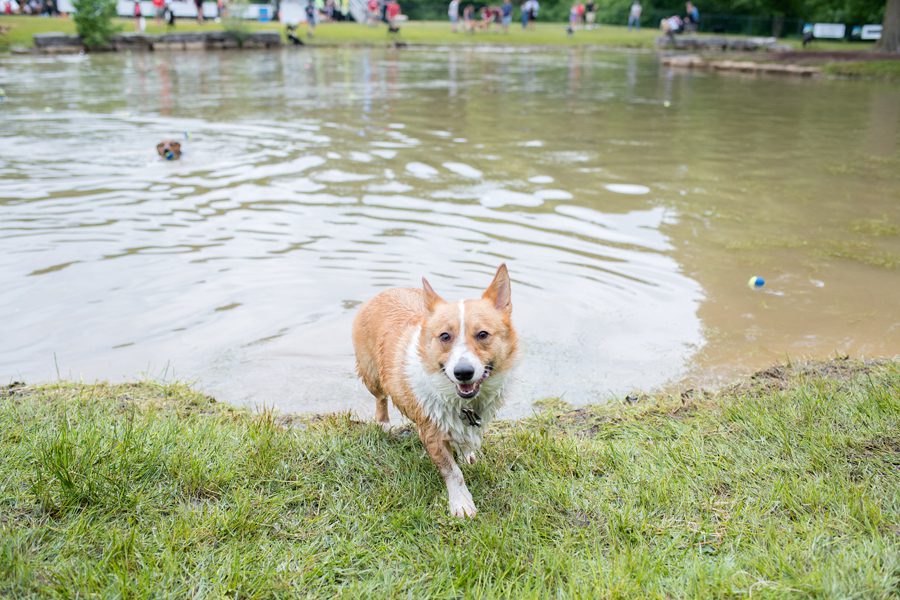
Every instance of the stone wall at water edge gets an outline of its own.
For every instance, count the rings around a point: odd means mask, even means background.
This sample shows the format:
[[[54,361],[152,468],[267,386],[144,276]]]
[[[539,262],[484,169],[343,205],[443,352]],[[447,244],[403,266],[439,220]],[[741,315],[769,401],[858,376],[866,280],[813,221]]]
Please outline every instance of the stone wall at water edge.
[[[208,31],[206,32],[191,32],[156,35],[140,33],[123,33],[113,36],[110,46],[98,50],[110,51],[199,50],[242,49],[279,47],[282,43],[281,34],[276,31],[268,31],[250,32],[240,37],[228,31]],[[80,36],[57,33],[34,34],[34,46],[36,51],[44,53],[71,53],[86,50]]]

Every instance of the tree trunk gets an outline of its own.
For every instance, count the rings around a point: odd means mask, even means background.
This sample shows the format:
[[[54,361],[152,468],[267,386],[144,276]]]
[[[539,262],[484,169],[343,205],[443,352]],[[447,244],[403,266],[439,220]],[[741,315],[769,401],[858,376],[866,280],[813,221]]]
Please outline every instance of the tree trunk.
[[[900,54],[900,0],[887,0],[884,14],[882,34],[879,43],[879,48],[881,51]]]

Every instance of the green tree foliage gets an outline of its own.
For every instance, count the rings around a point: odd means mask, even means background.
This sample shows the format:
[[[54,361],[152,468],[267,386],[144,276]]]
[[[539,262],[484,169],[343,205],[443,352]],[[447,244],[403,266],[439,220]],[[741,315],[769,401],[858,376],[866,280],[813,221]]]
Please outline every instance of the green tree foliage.
[[[73,0],[76,11],[73,17],[78,32],[87,48],[96,48],[108,45],[113,35],[120,29],[113,24],[112,20],[116,15],[116,0]]]

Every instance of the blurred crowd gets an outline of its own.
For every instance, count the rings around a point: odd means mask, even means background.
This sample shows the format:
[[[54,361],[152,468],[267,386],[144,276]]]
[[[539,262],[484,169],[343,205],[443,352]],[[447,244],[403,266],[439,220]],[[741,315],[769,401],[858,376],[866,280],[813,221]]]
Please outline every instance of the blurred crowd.
[[[38,15],[51,16],[60,14],[56,1],[57,0],[2,0],[2,5],[3,13],[9,15],[15,14],[26,15]]]

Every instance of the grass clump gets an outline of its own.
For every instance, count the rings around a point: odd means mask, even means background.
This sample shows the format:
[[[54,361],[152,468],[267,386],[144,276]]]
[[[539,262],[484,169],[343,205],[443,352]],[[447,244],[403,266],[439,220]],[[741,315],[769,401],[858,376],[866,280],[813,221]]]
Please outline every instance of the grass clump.
[[[900,81],[900,60],[888,60],[854,61],[843,61],[828,63],[823,66],[823,71],[827,74],[840,77],[874,79],[890,81]]]
[[[900,266],[900,254],[889,251],[883,251],[869,242],[863,241],[830,241],[820,252],[828,257],[849,260],[872,266],[887,269],[894,269]]]
[[[900,236],[900,226],[886,216],[882,216],[878,218],[853,220],[850,225],[853,232],[873,237],[887,237]]]
[[[721,393],[646,398],[620,405],[574,409],[547,402],[542,413],[524,421],[499,423],[489,433],[482,461],[464,470],[480,511],[472,522],[450,518],[441,481],[408,427],[386,435],[376,426],[340,415],[288,420],[270,412],[255,414],[223,406],[178,384],[11,386],[0,395],[0,596],[276,597],[281,596],[414,597],[771,597],[797,596],[891,598],[900,582],[900,362],[837,362],[772,369]]]

